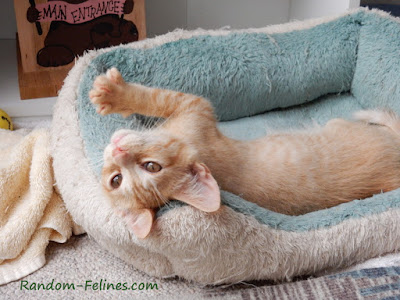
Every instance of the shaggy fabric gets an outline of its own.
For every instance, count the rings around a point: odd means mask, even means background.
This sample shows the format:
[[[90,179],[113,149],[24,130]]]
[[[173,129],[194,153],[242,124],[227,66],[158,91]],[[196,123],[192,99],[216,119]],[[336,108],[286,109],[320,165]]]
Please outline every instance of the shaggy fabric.
[[[64,244],[50,243],[46,252],[48,262],[45,267],[19,281],[0,287],[1,299],[96,299],[140,299],[179,300],[224,299],[228,300],[271,299],[304,299],[308,300],[333,299],[397,299],[400,294],[400,270],[398,266],[391,266],[342,272],[342,273],[311,278],[297,279],[293,282],[276,284],[268,281],[241,283],[235,285],[211,286],[204,286],[176,278],[170,279],[160,279],[149,276],[122,261],[98,246],[94,240],[84,235],[79,237],[73,236]],[[99,290],[94,290],[90,287],[85,290],[84,285],[89,279],[93,283],[102,281],[109,283],[125,283],[129,286],[134,283],[150,283],[157,284],[157,289],[131,290],[117,290],[112,288]],[[42,284],[47,285],[53,281],[53,290],[31,290],[21,289],[21,284]],[[56,283],[68,283],[74,285],[74,289],[55,290]]]
[[[50,243],[46,251],[47,262],[44,268],[18,281],[10,283],[5,286],[0,286],[1,299],[121,299],[158,299],[162,300],[181,299],[204,299],[204,295],[215,290],[199,285],[183,281],[177,278],[164,280],[149,276],[138,270],[99,247],[95,241],[86,235],[73,236],[64,244]],[[27,284],[27,286],[43,284],[46,286],[53,281],[52,288],[31,290],[21,288],[21,284]],[[131,290],[130,288],[135,282],[137,287],[140,283],[146,283],[156,284],[156,287],[140,290]],[[95,283],[100,284],[101,279],[103,283],[113,283],[114,287],[104,288],[92,288]],[[71,284],[70,288],[56,290],[57,283],[64,284]],[[129,290],[119,290],[115,288],[118,283],[125,283]],[[85,289],[86,281],[92,284]],[[224,292],[223,286],[220,293]],[[240,292],[236,293],[240,296]]]
[[[117,115],[103,117],[97,114],[94,107],[87,98],[95,77],[116,65],[127,82],[137,82],[150,86],[182,91],[204,96],[212,102],[220,119],[229,120],[250,116],[281,107],[287,107],[304,103],[330,93],[341,93],[350,89],[355,67],[360,26],[359,21],[361,14],[352,14],[328,23],[305,30],[276,33],[233,33],[214,36],[202,35],[167,43],[148,49],[118,48],[94,58],[82,77],[78,97],[79,121],[88,157],[100,173],[103,150],[109,142],[111,136],[116,129],[123,127],[135,128],[141,125],[134,115],[128,121]],[[254,131],[264,129],[258,126]]]
[[[354,111],[364,107],[388,106],[400,113],[396,99],[399,95],[399,57],[392,54],[399,49],[399,20],[381,12],[361,9],[340,16],[243,31],[177,31],[164,36],[124,46],[91,52],[80,59],[67,77],[55,109],[52,136],[55,175],[61,194],[72,217],[80,225],[104,247],[127,262],[151,275],[162,277],[177,276],[207,284],[230,283],[246,280],[261,279],[282,280],[305,274],[314,274],[326,269],[346,266],[400,248],[399,190],[375,196],[363,201],[356,201],[326,210],[296,217],[289,217],[267,211],[226,192],[222,193],[224,205],[218,213],[208,214],[187,206],[175,205],[175,209],[165,209],[158,217],[154,229],[148,238],[139,240],[129,232],[122,222],[113,212],[100,186],[98,174],[102,164],[101,154],[111,135],[117,128],[141,126],[142,118],[134,116],[126,120],[116,115],[100,118],[89,103],[87,95],[95,76],[112,66],[118,66],[126,80],[205,95],[213,102],[221,119],[220,127],[226,134],[238,138],[256,137],[279,129],[286,130],[324,123],[335,116],[347,117]],[[275,108],[286,108],[256,115]]]

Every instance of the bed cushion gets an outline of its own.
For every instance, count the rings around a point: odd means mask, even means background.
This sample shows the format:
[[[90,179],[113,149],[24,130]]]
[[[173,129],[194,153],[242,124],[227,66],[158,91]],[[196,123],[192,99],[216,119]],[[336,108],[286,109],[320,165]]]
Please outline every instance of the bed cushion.
[[[261,29],[205,31],[176,31],[160,37],[113,48],[92,51],[80,58],[69,74],[61,91],[54,112],[52,142],[55,175],[57,186],[74,221],[80,225],[103,247],[137,268],[151,275],[162,277],[178,276],[205,284],[217,284],[259,279],[281,280],[349,265],[400,248],[400,191],[396,190],[363,200],[357,200],[334,207],[300,216],[287,216],[269,211],[228,192],[222,191],[223,208],[217,213],[205,213],[176,201],[160,210],[154,229],[147,239],[138,239],[128,231],[121,219],[114,214],[99,182],[103,151],[114,131],[120,128],[137,128],[147,121],[146,117],[133,115],[126,119],[116,115],[98,116],[88,97],[94,78],[111,67],[118,67],[126,81],[187,92],[205,96],[213,103],[220,121],[219,126],[226,135],[240,139],[250,139],[274,132],[302,128],[325,123],[333,117],[349,118],[352,112],[363,108],[387,106],[400,113],[399,101],[400,57],[393,54],[400,50],[400,21],[380,11],[359,9],[342,15],[320,19],[271,26]]]

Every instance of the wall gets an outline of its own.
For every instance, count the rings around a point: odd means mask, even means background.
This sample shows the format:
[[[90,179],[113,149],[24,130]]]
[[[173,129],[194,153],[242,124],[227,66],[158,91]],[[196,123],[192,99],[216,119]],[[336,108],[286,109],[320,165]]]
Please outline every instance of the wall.
[[[234,28],[260,27],[272,24],[282,23],[288,21],[289,17],[290,0],[249,0],[245,1],[241,0],[187,0],[187,16],[188,28],[192,29],[200,27],[208,29],[217,28],[228,25]]]
[[[354,8],[360,6],[360,0],[291,0],[290,11],[289,16],[290,20],[301,20],[311,18],[336,14],[343,12],[349,8]]]
[[[282,23],[289,20],[289,16],[290,0],[202,0],[146,0],[147,28],[149,37],[165,33],[176,28],[194,29],[199,27],[207,29],[218,28],[229,25],[233,28],[260,27],[271,24]]]
[[[150,37],[163,34],[173,30],[177,28],[187,28],[187,0],[145,0],[146,16],[147,32],[147,36]]]
[[[355,7],[359,6],[360,0],[245,0],[146,0],[146,12],[148,36],[151,37],[171,31],[177,28],[185,28],[192,29],[200,27],[208,29],[211,28],[218,28],[229,25],[233,28],[260,27],[272,24],[283,23],[293,19],[303,19],[321,16],[343,12],[349,7]],[[0,39],[14,39],[16,31],[13,2],[12,0],[5,0],[0,11]]]
[[[12,0],[5,0],[7,1],[2,1],[2,6],[0,10],[0,39],[15,39],[17,30],[16,29],[16,25],[14,8]]]

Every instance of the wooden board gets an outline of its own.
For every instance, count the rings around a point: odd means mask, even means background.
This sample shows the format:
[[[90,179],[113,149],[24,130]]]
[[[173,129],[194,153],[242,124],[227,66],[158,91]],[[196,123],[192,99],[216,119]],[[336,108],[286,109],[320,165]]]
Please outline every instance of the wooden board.
[[[146,38],[145,13],[144,0],[125,0],[120,1],[106,0],[14,0],[15,11],[17,23],[19,48],[17,47],[19,83],[21,99],[29,99],[56,96],[69,70],[73,67],[75,59],[83,54],[86,50],[103,48]],[[96,16],[91,19],[83,13],[87,7],[94,7],[103,3],[116,3],[126,1],[133,1],[134,5],[129,14],[115,14],[107,13]],[[36,18],[44,18],[36,22],[29,21],[27,16],[32,10],[32,4],[37,13]],[[82,7],[82,14],[75,13],[73,22],[79,18],[84,20],[77,24],[72,23],[70,16],[73,8],[80,12]],[[68,21],[61,18],[68,15]],[[56,13],[56,9],[63,14]],[[45,17],[52,18],[46,20]]]
[[[64,67],[54,68],[54,70],[34,72],[23,72],[18,38],[17,40],[17,52],[18,72],[18,76],[20,95],[21,100],[40,98],[53,97],[57,96],[58,92],[61,88],[64,80],[73,64],[68,65],[70,66]]]

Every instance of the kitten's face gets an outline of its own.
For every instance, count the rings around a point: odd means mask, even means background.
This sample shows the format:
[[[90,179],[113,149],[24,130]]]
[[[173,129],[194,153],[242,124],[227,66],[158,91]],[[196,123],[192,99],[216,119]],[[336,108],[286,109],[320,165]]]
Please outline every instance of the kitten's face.
[[[120,130],[113,135],[111,142],[106,148],[104,154],[104,165],[102,173],[102,184],[113,205],[121,209],[130,209],[153,208],[159,207],[164,204],[187,185],[193,177],[192,168],[195,162],[196,152],[187,145],[164,131],[139,132],[131,130]]]
[[[124,218],[128,227],[138,238],[145,238],[150,232],[154,218],[154,208],[160,207],[171,199],[181,200],[203,211],[210,212],[218,210],[220,206],[220,193],[218,185],[205,165],[196,161],[197,153],[191,146],[173,136],[166,131],[158,130],[139,132],[131,130],[120,130],[113,135],[111,142],[104,151],[104,165],[102,173],[102,182],[104,189],[117,213]]]

